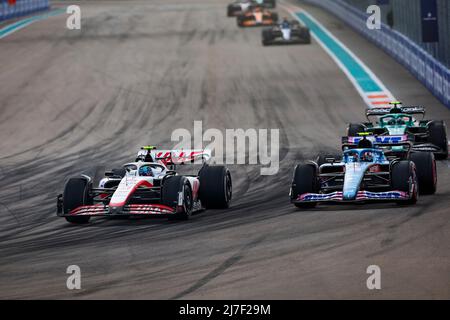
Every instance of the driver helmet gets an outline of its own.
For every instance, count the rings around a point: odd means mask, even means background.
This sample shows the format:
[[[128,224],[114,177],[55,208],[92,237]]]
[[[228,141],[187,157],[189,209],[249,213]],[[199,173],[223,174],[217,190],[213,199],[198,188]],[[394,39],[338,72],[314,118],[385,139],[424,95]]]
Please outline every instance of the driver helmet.
[[[149,166],[144,166],[140,168],[139,171],[140,176],[149,176],[153,177],[154,176],[152,168]]]
[[[365,137],[362,137],[364,138],[360,140],[358,144],[358,148],[372,148],[373,146],[372,147],[372,142]]]
[[[398,118],[400,119],[397,119],[397,124],[400,125],[404,125],[406,123],[405,120],[401,119],[403,118]]]
[[[372,162],[373,160],[373,153],[369,151],[365,151],[361,156],[361,160],[365,162]]]
[[[402,109],[400,107],[396,106],[395,106],[391,108],[389,113],[394,114],[403,112],[402,111]]]

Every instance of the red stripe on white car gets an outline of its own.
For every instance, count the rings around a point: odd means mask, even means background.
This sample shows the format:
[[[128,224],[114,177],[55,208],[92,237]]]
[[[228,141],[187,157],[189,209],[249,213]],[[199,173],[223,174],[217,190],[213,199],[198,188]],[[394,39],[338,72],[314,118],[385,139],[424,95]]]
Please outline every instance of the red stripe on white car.
[[[114,202],[110,202],[109,206],[112,207],[120,207],[125,205],[131,195],[135,192],[138,187],[142,186],[149,187],[153,187],[153,184],[145,180],[141,180],[137,182],[136,183],[129,191],[124,200],[121,200],[123,201],[112,203]],[[120,189],[120,184],[119,187]],[[114,199],[114,194],[113,197]]]

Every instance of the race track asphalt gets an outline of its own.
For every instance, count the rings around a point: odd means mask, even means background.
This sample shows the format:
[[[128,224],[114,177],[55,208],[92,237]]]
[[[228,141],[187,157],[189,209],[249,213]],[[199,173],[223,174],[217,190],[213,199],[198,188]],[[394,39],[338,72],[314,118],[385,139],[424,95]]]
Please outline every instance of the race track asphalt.
[[[157,0],[153,1],[102,1],[70,2],[82,7],[82,30],[70,31],[65,28],[65,14],[41,21],[0,40],[0,182],[0,299],[58,298],[191,299],[347,299],[450,298],[450,165],[447,160],[438,163],[438,189],[435,195],[422,197],[416,206],[406,207],[389,204],[319,206],[314,210],[301,211],[290,205],[288,195],[293,168],[300,161],[316,157],[318,153],[336,150],[348,122],[364,120],[364,103],[348,79],[319,45],[261,47],[260,29],[238,29],[235,20],[226,17],[226,0]],[[280,129],[280,172],[275,176],[260,176],[260,166],[233,165],[234,199],[230,210],[213,210],[197,215],[187,222],[170,222],[164,219],[114,220],[93,219],[89,225],[73,226],[55,215],[56,194],[61,193],[66,177],[83,172],[98,176],[105,170],[129,161],[143,144],[171,147],[170,135],[175,128],[192,129],[194,120],[202,120],[204,128]],[[450,121],[450,112],[399,64],[334,17],[317,8],[300,3],[368,65],[395,95],[405,103],[426,105],[429,118]],[[66,288],[66,268],[70,265],[81,266],[83,289],[71,291]],[[367,290],[366,267],[377,264],[382,270],[382,290]],[[68,2],[60,1],[54,7],[64,7]],[[288,14],[278,7],[281,16]]]

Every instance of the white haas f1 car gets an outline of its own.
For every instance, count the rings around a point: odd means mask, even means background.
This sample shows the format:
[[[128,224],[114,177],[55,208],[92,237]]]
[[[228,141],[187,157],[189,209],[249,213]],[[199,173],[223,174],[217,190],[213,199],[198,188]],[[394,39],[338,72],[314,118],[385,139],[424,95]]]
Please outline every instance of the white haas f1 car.
[[[295,169],[290,193],[291,203],[300,208],[311,208],[322,202],[333,202],[348,203],[366,201],[392,201],[407,204],[415,204],[419,194],[419,185],[415,163],[410,160],[388,160],[382,150],[373,148],[369,140],[364,139],[359,144],[357,148],[345,150],[341,158],[328,158],[326,163],[321,164],[313,161],[298,165]]]
[[[269,45],[282,44],[310,44],[311,42],[310,30],[306,27],[302,26],[298,21],[292,20],[291,22],[283,21],[281,24],[262,30],[262,44],[265,46]]]
[[[87,223],[92,216],[110,217],[129,216],[166,216],[170,219],[186,220],[194,213],[209,208],[228,208],[232,197],[232,187],[231,174],[225,166],[211,166],[206,163],[211,156],[208,150],[157,150],[153,147],[142,147],[135,162],[125,164],[122,169],[117,169],[107,172],[97,187],[93,187],[93,179],[85,175],[71,178],[66,182],[63,193],[57,197],[57,215],[72,223]],[[181,164],[193,163],[198,161],[203,164],[197,175],[180,175],[175,171],[176,165]]]
[[[276,6],[276,0],[237,0],[227,6],[227,16],[230,17],[237,16],[242,14],[253,7],[259,6],[262,7],[271,8],[275,8]]]

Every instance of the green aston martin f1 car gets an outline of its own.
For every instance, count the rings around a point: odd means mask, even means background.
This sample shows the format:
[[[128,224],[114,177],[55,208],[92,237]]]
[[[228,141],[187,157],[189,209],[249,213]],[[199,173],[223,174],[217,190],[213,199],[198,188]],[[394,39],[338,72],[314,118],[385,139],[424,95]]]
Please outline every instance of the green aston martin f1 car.
[[[392,108],[375,108],[367,110],[366,115],[369,122],[361,123],[350,123],[347,130],[347,136],[358,136],[359,133],[368,132],[376,136],[403,135],[412,135],[414,142],[412,151],[419,151],[434,152],[436,159],[447,159],[448,155],[448,145],[446,127],[445,122],[440,120],[424,120],[425,112],[425,108],[417,106],[401,106],[401,103],[395,101]],[[422,120],[417,120],[412,116],[416,114],[422,115]],[[379,117],[376,122],[371,122],[371,117]]]

